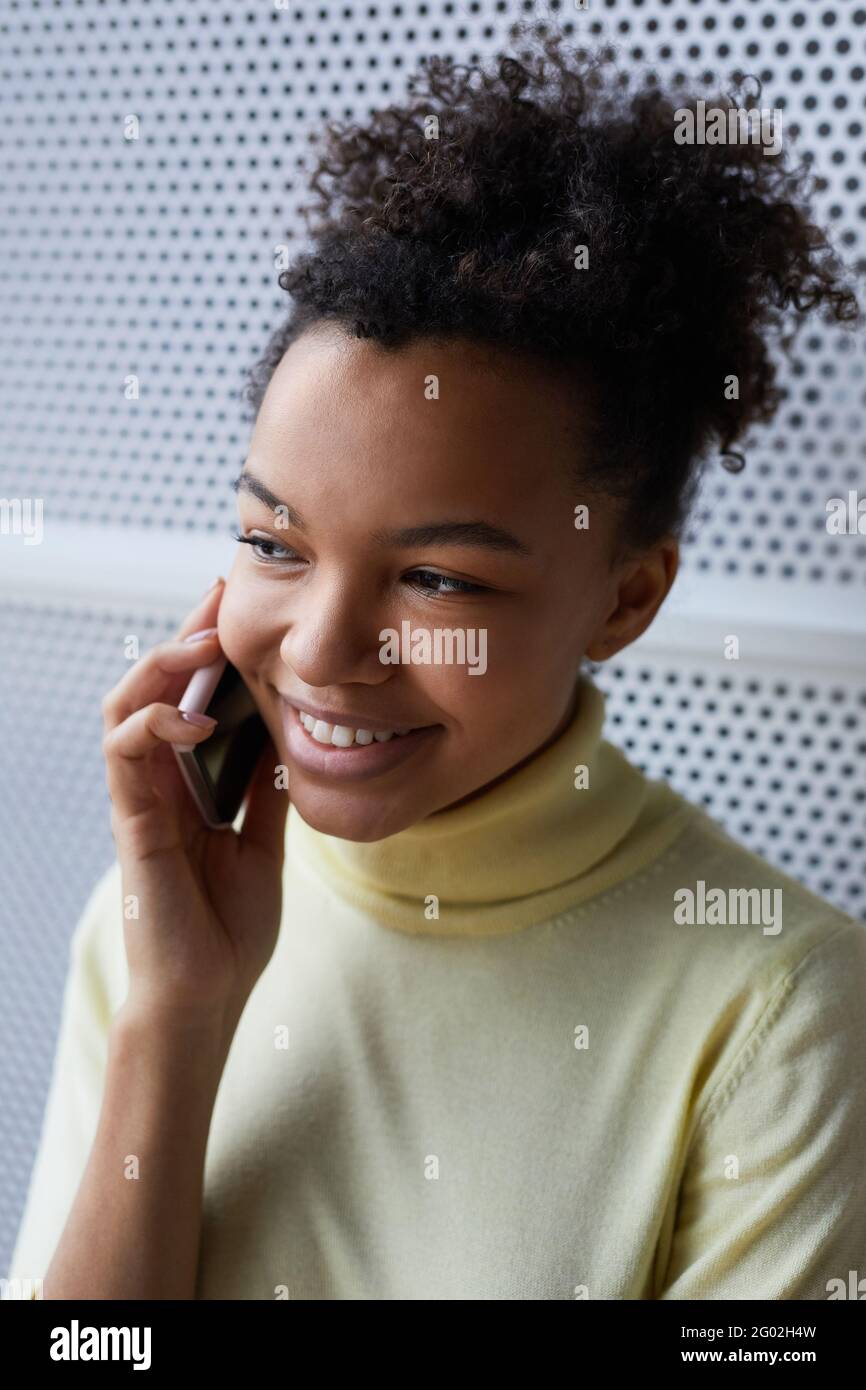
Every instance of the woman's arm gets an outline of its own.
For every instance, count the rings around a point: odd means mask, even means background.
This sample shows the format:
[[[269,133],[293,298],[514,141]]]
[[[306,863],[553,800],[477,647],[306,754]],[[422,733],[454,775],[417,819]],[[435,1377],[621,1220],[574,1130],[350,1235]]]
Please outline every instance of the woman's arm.
[[[43,1297],[54,1299],[193,1299],[196,1290],[206,1146],[215,1099],[234,1033],[251,991],[273,953],[280,927],[288,795],[277,787],[273,744],[264,749],[246,790],[241,831],[208,829],[183,782],[171,745],[196,746],[214,730],[187,722],[177,706],[193,671],[216,660],[220,650],[216,637],[221,580],[186,619],[175,639],[159,645],[136,662],[103,701],[104,751],[124,915],[117,913],[116,930],[122,927],[128,975],[126,1002],[108,1023],[101,1102],[83,1172],[43,1283]],[[62,1168],[65,1155],[45,1150],[44,1164]]]
[[[664,1300],[823,1300],[859,1296],[846,1291],[866,1274],[866,1011],[866,928],[852,919],[811,948],[770,994],[764,1011],[740,1053],[712,1092],[690,1149],[676,1204],[676,1226],[655,1297]]]
[[[205,1152],[212,1111],[236,1023],[226,1024],[222,1017],[192,1019],[124,1007],[119,1010],[111,1024],[103,1101],[93,1146],[68,1220],[43,1282],[44,1299],[190,1299],[194,1297],[200,1235]]]

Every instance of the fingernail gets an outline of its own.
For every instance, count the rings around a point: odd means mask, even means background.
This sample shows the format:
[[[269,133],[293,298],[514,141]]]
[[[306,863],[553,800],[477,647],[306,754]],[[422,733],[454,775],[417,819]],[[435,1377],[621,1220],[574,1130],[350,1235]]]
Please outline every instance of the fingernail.
[[[182,718],[194,725],[204,728],[213,727],[218,721],[212,717],[196,712],[181,711]]]
[[[211,593],[218,585],[224,582],[223,576],[219,576],[208,588],[205,592],[202,597],[205,597]]]
[[[195,642],[202,640],[216,634],[218,630],[217,627],[210,627],[210,628],[199,630],[190,634],[183,640],[188,643]]]

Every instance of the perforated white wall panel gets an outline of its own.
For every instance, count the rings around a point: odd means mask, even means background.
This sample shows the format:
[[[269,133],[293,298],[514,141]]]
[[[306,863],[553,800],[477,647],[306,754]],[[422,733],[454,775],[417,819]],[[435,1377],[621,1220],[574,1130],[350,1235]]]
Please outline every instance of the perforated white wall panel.
[[[46,542],[28,550],[0,536],[2,686],[0,704],[3,971],[0,983],[0,1265],[8,1262],[36,1144],[55,1040],[69,934],[92,883],[113,856],[100,745],[100,699],[125,668],[121,639],[134,631],[146,646],[161,639],[223,565],[235,501],[228,485],[244,457],[249,428],[233,393],[288,306],[273,265],[277,246],[299,249],[309,130],[399,98],[418,54],[440,51],[464,60],[501,49],[514,18],[547,16],[579,41],[613,40],[622,60],[700,81],[743,68],[765,83],[760,104],[783,110],[786,130],[824,179],[812,207],[848,262],[866,259],[866,7],[836,0],[591,0],[585,13],[566,3],[290,4],[176,0],[4,1],[0,15],[0,169],[0,378],[3,400],[0,496],[44,498]],[[712,468],[687,540],[684,571],[664,616],[636,648],[598,674],[610,697],[609,733],[639,762],[709,809],[731,832],[838,905],[863,916],[866,737],[865,536],[827,534],[825,503],[853,488],[866,495],[865,338],[814,324],[800,336],[795,362],[781,368],[788,395],[774,422],[747,440],[748,468],[736,478]],[[724,661],[721,644],[729,632],[742,635],[741,660]],[[124,119],[132,113],[141,122],[138,141],[124,140]],[[141,380],[140,400],[123,397],[128,372]]]

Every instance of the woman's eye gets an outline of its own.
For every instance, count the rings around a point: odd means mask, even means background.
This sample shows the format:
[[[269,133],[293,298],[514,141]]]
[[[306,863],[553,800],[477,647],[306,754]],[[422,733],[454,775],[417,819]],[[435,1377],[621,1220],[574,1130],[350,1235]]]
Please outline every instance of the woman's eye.
[[[302,558],[294,551],[281,546],[277,543],[265,537],[246,537],[235,531],[233,535],[235,540],[242,544],[247,544],[253,547],[253,554],[264,563],[277,563],[286,560],[298,560]],[[281,555],[273,555],[272,550],[282,551]]]
[[[485,592],[485,587],[466,581],[457,579],[424,569],[420,569],[411,572],[407,577],[414,588],[428,595],[437,596]],[[296,552],[266,537],[246,536],[237,531],[233,531],[233,537],[238,543],[250,545],[257,560],[263,563],[275,564],[303,560]]]
[[[440,595],[466,593],[479,593],[484,592],[484,587],[470,582],[456,579],[434,572],[426,570],[417,570],[410,573],[409,579],[420,576],[431,583],[417,583],[412,586],[427,592],[432,592]],[[434,588],[435,585],[447,586],[443,588]]]

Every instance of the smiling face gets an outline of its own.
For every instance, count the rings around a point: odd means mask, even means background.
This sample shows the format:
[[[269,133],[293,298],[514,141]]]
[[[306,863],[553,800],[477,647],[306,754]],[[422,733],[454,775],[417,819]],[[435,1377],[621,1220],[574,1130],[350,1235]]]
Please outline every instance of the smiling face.
[[[647,627],[674,576],[677,550],[673,541],[636,560],[615,562],[618,518],[614,508],[568,481],[575,462],[574,402],[541,368],[468,342],[418,342],[395,353],[322,324],[296,340],[277,367],[262,403],[238,491],[240,534],[257,543],[240,545],[225,587],[218,620],[220,645],[245,678],[289,775],[289,795],[305,821],[320,831],[354,841],[379,840],[478,792],[548,744],[569,722],[581,659],[608,657]],[[425,629],[431,636],[431,660],[382,662],[385,629],[399,633],[398,655],[411,656],[401,639]],[[321,741],[334,725],[367,731],[343,749]],[[589,529],[575,528],[575,506],[589,505]],[[468,636],[465,654],[442,632],[461,629]]]

